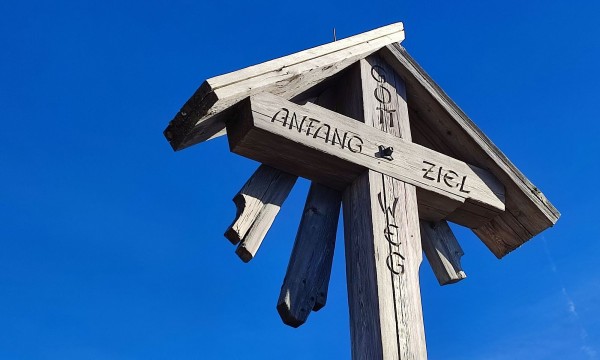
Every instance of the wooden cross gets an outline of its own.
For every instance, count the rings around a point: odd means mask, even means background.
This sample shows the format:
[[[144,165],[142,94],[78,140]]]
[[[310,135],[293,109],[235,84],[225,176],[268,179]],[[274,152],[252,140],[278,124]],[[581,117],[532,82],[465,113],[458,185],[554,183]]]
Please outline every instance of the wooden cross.
[[[555,222],[560,215],[543,196],[471,122],[461,123],[460,111],[401,48],[387,46],[404,38],[402,23],[386,27],[208,80],[184,106],[166,130],[165,135],[177,150],[227,132],[231,151],[263,163],[234,198],[238,211],[235,220],[224,234],[237,248],[236,253],[246,262],[253,258],[298,176],[313,180],[311,185],[276,309],[286,324],[296,327],[304,323],[311,311],[322,309],[326,301],[340,208],[343,203],[345,245],[353,359],[426,359],[426,351],[418,273],[424,251],[441,285],[449,284],[466,278],[459,263],[463,252],[445,220],[471,228],[499,258]],[[413,144],[413,131],[419,142]]]

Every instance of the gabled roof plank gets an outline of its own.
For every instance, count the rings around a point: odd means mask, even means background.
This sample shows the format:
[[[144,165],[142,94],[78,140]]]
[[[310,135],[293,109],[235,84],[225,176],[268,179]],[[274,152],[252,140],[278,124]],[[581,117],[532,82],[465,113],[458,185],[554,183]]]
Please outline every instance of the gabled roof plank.
[[[396,23],[387,26],[280,58],[206,80],[176,115],[167,128],[164,133],[174,150],[179,150],[209,139],[225,134],[226,110],[246,97],[262,92],[269,92],[289,100],[341,71],[348,66],[387,45],[404,40],[404,27],[402,23]]]
[[[499,259],[545,229],[555,224],[561,214],[545,197],[514,165],[443,91],[412,58],[400,44],[394,44],[385,47],[380,53],[406,82],[409,109],[411,113],[411,123],[417,128],[415,139],[427,142],[421,145],[432,146],[433,149],[488,170],[506,186],[506,211],[490,222],[474,229],[475,233]]]

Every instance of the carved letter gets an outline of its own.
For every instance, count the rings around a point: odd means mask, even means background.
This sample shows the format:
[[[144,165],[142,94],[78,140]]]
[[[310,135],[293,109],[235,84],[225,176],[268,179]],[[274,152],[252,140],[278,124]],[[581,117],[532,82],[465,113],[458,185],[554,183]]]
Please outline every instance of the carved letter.
[[[458,175],[457,173],[451,170],[448,170],[446,174],[444,176],[444,183],[450,187],[458,187],[459,184],[451,181],[455,180]],[[453,176],[448,176],[451,174],[453,174]]]
[[[314,134],[313,138],[319,138],[324,139],[326,143],[329,141],[330,127],[330,125],[323,123],[316,131]],[[319,136],[319,134],[323,128],[326,128],[326,131],[324,136]]]
[[[393,127],[393,113],[397,111],[394,109],[386,109],[385,106],[381,105],[383,106],[377,108],[377,110],[380,110],[380,123],[384,123],[385,113],[388,113],[389,115],[389,126],[392,127]]]
[[[427,169],[428,168],[424,168],[421,170],[426,172],[425,173],[423,176],[423,178],[430,180],[435,180],[435,178],[429,177],[428,176],[429,173],[432,173],[436,165],[427,161],[424,160],[423,163],[424,163],[431,166]]]
[[[355,135],[348,140],[348,144],[347,145],[350,151],[351,151],[355,153],[359,153],[362,151],[362,147],[364,143],[362,139],[359,136]],[[354,140],[359,143],[354,145],[356,147],[353,147],[352,142]]]
[[[334,128],[334,130],[333,134],[331,138],[331,143],[332,145],[336,145],[336,138],[337,140],[337,144],[339,144],[341,149],[344,149],[345,147],[347,135],[346,131],[344,134],[342,139],[340,136],[337,128]]]
[[[398,236],[396,231],[399,227],[397,225],[393,224],[387,224],[386,228],[384,231],[384,235],[387,241],[393,245],[397,245],[396,246],[401,244],[401,241],[394,239]]]
[[[286,126],[289,114],[289,110],[285,108],[283,108],[280,110],[273,116],[271,121],[274,122],[278,122],[282,123],[283,126]],[[285,112],[285,115],[280,116],[281,112]]]
[[[466,180],[467,176],[463,176],[463,177],[460,188],[459,192],[460,191],[466,193],[470,193],[470,191],[465,190],[464,187]]]
[[[384,203],[384,199],[382,198],[382,194],[380,191],[378,194],[378,198],[379,204],[382,210],[386,215],[387,216],[391,216],[393,219],[395,216],[396,209],[399,199],[398,197],[395,197],[393,204],[391,208],[388,205],[387,209]]]
[[[293,129],[295,127],[297,128],[299,133],[301,133],[303,128],[303,125],[307,116],[304,116],[299,124],[298,125],[298,120],[297,120],[299,116],[296,115],[296,113],[293,113],[289,124],[289,129]]]
[[[379,83],[385,83],[386,81],[385,73],[386,73],[385,69],[378,65],[374,65],[371,69],[371,74],[373,78],[374,79]]]
[[[396,252],[392,252],[387,258],[386,262],[388,267],[394,274],[399,275],[403,273],[404,273],[404,267],[403,262],[405,259],[400,253]]]
[[[320,121],[312,118],[309,118],[308,121],[308,123],[306,131],[306,135],[309,136],[311,135],[311,129],[314,128],[314,123],[320,123]]]
[[[374,91],[375,98],[382,104],[386,104],[391,102],[391,95],[390,91],[386,89],[383,85],[379,85]],[[387,99],[386,97],[387,94]]]

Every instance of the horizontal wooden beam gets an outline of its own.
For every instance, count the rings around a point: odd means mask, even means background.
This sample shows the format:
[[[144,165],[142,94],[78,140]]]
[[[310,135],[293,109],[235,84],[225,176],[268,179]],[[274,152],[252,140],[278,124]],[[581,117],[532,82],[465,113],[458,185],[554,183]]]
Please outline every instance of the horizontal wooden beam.
[[[247,96],[265,91],[277,94],[287,99],[291,99],[341,71],[350,65],[387,45],[405,40],[403,23],[396,23],[367,32],[243,69],[206,80],[176,115],[163,133],[175,151],[209,139],[225,134],[226,110]]]
[[[489,172],[416,144],[411,143],[329,110],[312,105],[310,109],[292,103],[275,95],[264,93],[252,97],[240,104],[235,115],[227,125],[229,143],[231,151],[293,174],[298,175],[337,189],[343,189],[368,168],[416,186],[422,190],[418,201],[433,207],[440,206],[439,196],[453,200],[451,211],[458,212],[463,208],[489,219],[504,210],[504,188]],[[468,215],[462,225],[469,226]]]

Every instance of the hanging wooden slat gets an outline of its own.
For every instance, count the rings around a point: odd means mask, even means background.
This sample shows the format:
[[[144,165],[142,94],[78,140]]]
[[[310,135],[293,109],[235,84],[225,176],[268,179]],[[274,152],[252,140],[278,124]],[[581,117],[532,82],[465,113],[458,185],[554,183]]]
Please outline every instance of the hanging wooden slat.
[[[464,253],[448,224],[446,221],[434,222],[430,222],[421,220],[420,225],[421,237],[423,250],[434,273],[440,285],[445,285],[455,283],[466,278],[466,275],[462,268],[460,261]]]
[[[286,273],[278,301],[277,309],[284,323],[297,328],[304,323],[312,310],[318,310],[325,305],[334,252],[336,235],[341,203],[341,192],[313,182],[310,188]]]
[[[235,244],[239,243],[236,253],[244,262],[248,262],[254,257],[266,234],[278,213],[280,208],[297,180],[297,176],[285,173],[266,165],[261,165],[245,184],[233,200],[237,208],[236,217],[232,224],[225,232],[225,237]]]

